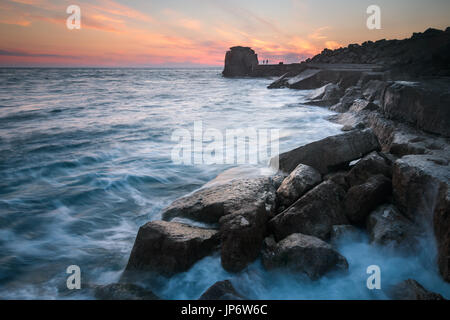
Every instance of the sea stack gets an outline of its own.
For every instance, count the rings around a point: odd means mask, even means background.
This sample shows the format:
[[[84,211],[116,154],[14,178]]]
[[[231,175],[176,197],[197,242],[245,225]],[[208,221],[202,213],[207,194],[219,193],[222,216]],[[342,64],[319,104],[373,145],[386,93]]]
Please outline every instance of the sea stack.
[[[257,55],[254,50],[249,47],[236,46],[230,48],[230,50],[226,52],[225,61],[225,65],[224,69],[222,73],[224,77],[239,77],[248,76],[253,72],[254,67],[258,65],[258,60]]]

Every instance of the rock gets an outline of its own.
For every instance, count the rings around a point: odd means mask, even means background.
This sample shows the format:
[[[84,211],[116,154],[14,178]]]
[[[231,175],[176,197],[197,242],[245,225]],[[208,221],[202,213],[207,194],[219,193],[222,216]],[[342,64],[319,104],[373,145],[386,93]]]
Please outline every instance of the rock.
[[[345,258],[332,248],[332,246],[323,241],[318,238],[298,233],[294,233],[277,243],[269,238],[265,242],[265,247],[262,256],[262,260],[264,267],[269,270],[281,268],[294,272],[304,273],[312,279],[317,279],[322,276],[331,271],[342,271],[348,269],[348,264]]]
[[[199,300],[247,300],[243,296],[236,291],[232,284],[228,279],[223,281],[219,281],[217,282],[209,288],[200,296]]]
[[[323,182],[308,192],[287,209],[270,220],[269,225],[278,241],[293,233],[301,233],[318,237],[325,240],[329,237],[330,232],[333,225],[342,224],[348,224],[342,206],[342,202],[345,196],[345,192],[341,187],[329,180]]]
[[[392,171],[391,167],[385,159],[381,155],[376,152],[372,152],[364,157],[358,161],[348,173],[346,177],[347,182],[351,186],[359,185],[367,181],[370,177],[374,175],[381,174],[389,178],[392,176]]]
[[[329,180],[335,183],[340,186],[346,191],[348,190],[349,186],[347,182],[347,172],[345,171],[337,171],[339,172],[334,172],[326,175],[325,177],[324,175],[324,180]]]
[[[348,111],[349,109],[353,104],[356,99],[361,99],[362,97],[361,88],[357,86],[353,86],[346,89],[344,94],[340,100],[339,103],[331,107],[330,110],[342,113]]]
[[[96,286],[94,292],[95,297],[100,300],[157,300],[161,299],[152,292],[134,284],[124,283],[115,283],[107,285]]]
[[[265,203],[261,201],[255,210],[253,204],[242,203],[240,210],[225,216],[220,219],[220,232],[222,244],[221,247],[221,262],[224,269],[230,272],[238,272],[244,269],[248,264],[256,259],[259,255],[266,230],[266,226],[269,216],[266,211]]]
[[[315,186],[320,183],[322,179],[321,175],[318,171],[311,167],[303,164],[299,164],[290,174],[287,178],[284,179],[281,185],[278,189],[276,193],[279,204],[285,207],[289,206],[297,200],[304,194]]]
[[[388,289],[387,294],[391,299],[396,300],[445,300],[440,294],[429,291],[424,288],[421,284],[416,281],[412,279],[408,279],[397,284]]]
[[[329,83],[317,89],[312,92],[312,93],[308,98],[311,100],[306,103],[310,105],[325,106],[331,106],[337,103],[343,94],[342,90],[337,84]]]
[[[322,174],[326,174],[338,168],[346,165],[351,161],[358,159],[368,153],[379,149],[378,141],[371,129],[356,130],[333,136],[314,142],[279,155],[278,160],[280,170],[290,173],[301,163],[311,166],[316,169]],[[276,161],[272,157],[271,163],[272,167]]]
[[[179,272],[187,271],[195,262],[213,253],[218,247],[220,241],[217,230],[205,229],[174,222],[158,221],[152,221],[140,227],[126,269],[127,272],[132,271],[149,271],[166,276],[171,276]]]
[[[352,112],[372,111],[378,109],[378,106],[372,102],[362,99],[357,99],[355,100],[354,100],[352,105],[350,106],[349,111]]]
[[[250,76],[253,70],[258,64],[258,60],[257,55],[251,48],[247,47],[235,46],[236,47],[231,47],[229,51],[227,51],[225,58],[225,65],[224,69],[222,73],[224,77],[235,77]]]
[[[348,220],[354,224],[362,224],[371,211],[375,209],[379,205],[385,202],[391,193],[391,181],[383,175],[376,175],[369,178],[365,183],[351,187],[348,191],[345,198],[345,210]]]
[[[438,265],[441,274],[446,281],[450,281],[450,190],[449,185],[450,177],[450,173],[448,157],[443,158],[432,155],[407,155],[396,161],[393,166],[393,178],[392,180],[394,201],[398,208],[409,218],[425,229],[429,227],[433,226],[438,248]]]
[[[429,80],[425,82],[415,82],[397,81],[388,86],[385,90],[382,105],[382,109],[384,113],[388,118],[409,123],[425,131],[442,135],[446,137],[450,137],[450,108],[447,107],[450,105],[450,81],[444,80]]]
[[[385,89],[389,83],[385,81],[375,80],[371,80],[364,84],[362,88],[362,95],[365,100],[379,104],[380,102]]]
[[[367,221],[367,229],[369,233],[371,243],[398,248],[410,250],[414,250],[418,244],[417,238],[419,235],[419,231],[412,221],[403,216],[392,204],[386,204],[379,207],[368,216]]]
[[[352,225],[333,225],[331,231],[330,238],[330,242],[335,243],[340,240],[343,240],[360,241],[362,237],[361,238],[361,233],[359,229]]]
[[[258,178],[252,178],[236,179],[226,183],[203,188],[186,196],[176,200],[162,212],[163,220],[170,220],[176,217],[182,217],[197,221],[208,223],[217,223],[222,216],[228,215],[240,210],[243,203],[247,204],[248,211],[256,211],[261,201],[265,202],[268,214],[275,210],[275,194],[276,190],[271,177],[260,177]]]

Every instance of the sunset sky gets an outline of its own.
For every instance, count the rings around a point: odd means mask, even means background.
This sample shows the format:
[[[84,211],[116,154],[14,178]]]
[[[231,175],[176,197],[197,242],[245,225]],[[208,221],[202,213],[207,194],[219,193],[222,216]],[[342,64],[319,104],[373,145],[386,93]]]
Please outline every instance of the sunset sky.
[[[161,1],[147,0],[137,1],[101,0],[81,1],[67,0],[0,0],[0,66],[93,66],[116,67],[177,66],[222,66],[225,52],[231,46],[238,45],[251,46],[258,54],[260,59],[267,59],[271,62],[297,62],[320,52],[324,47],[335,48],[369,40],[387,39],[408,37],[414,32],[421,32],[430,27],[444,29],[450,25],[450,0],[372,0],[368,1],[362,0],[271,0],[169,0]],[[369,30],[366,26],[366,7],[376,3],[381,9],[381,30]],[[81,30],[69,30],[66,26],[66,8],[70,5],[78,5],[81,9]]]

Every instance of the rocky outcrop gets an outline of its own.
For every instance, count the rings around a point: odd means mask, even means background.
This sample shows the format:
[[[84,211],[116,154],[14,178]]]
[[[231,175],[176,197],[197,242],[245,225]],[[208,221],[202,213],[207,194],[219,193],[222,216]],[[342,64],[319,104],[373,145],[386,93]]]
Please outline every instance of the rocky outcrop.
[[[282,268],[294,272],[304,273],[312,279],[316,279],[331,271],[342,271],[348,269],[348,264],[345,258],[332,248],[332,246],[321,240],[315,237],[298,233],[294,233],[277,243],[271,238],[265,239],[265,247],[262,256],[262,261],[265,268],[269,270]]]
[[[342,224],[347,224],[347,220],[344,213],[342,202],[345,196],[345,192],[340,186],[329,180],[323,182],[308,192],[287,209],[269,221],[269,225],[278,241],[293,233],[300,233],[315,236],[324,239],[328,239],[332,226]]]
[[[383,175],[376,175],[371,177],[364,183],[351,187],[348,191],[345,198],[345,210],[348,220],[355,224],[360,224],[364,223],[366,218],[372,210],[373,210],[379,205],[385,202],[391,193],[391,181]]]
[[[247,299],[238,293],[229,280],[222,281],[217,282],[209,288],[200,296],[199,300],[245,300]]]
[[[299,164],[306,164],[316,169],[322,174],[326,174],[331,171],[347,165],[351,161],[358,159],[367,154],[380,148],[377,138],[369,128],[365,130],[356,130],[339,135],[329,137],[306,145],[284,153],[280,154],[278,158],[279,169],[288,173],[292,172]],[[277,160],[271,159],[271,166]]]
[[[213,253],[218,247],[220,241],[217,230],[199,228],[175,222],[157,221],[152,221],[140,227],[126,268],[126,272],[139,271],[147,271],[166,276],[170,276],[187,270],[197,261]]]
[[[161,299],[152,292],[134,284],[124,283],[113,283],[113,284],[97,286],[94,289],[94,295],[96,299],[103,300],[157,300]]]
[[[445,300],[443,296],[437,293],[431,292],[426,289],[419,283],[415,280],[411,279],[406,280],[401,282],[393,286],[387,290],[387,294],[391,299],[396,300]]]
[[[254,68],[258,65],[258,61],[257,54],[249,47],[236,46],[231,48],[226,54],[225,59],[225,65],[224,69],[222,73],[224,77],[237,77],[250,76]]]
[[[286,208],[288,207],[297,200],[308,191],[321,182],[321,176],[319,172],[313,168],[309,166],[303,164],[299,164],[290,174],[289,176],[285,178],[276,193],[278,201],[280,206]]]

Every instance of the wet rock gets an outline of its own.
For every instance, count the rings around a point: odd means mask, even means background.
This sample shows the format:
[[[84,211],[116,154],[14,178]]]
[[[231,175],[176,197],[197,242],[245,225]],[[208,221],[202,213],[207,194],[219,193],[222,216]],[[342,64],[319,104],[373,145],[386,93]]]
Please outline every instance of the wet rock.
[[[375,244],[387,246],[395,248],[406,249],[411,251],[415,249],[418,245],[417,241],[420,234],[418,228],[413,223],[413,222],[402,215],[394,205],[387,204],[379,207],[368,216],[367,221],[367,228],[370,237],[370,241]]]
[[[345,196],[345,191],[339,186],[333,182],[328,180],[323,182],[308,192],[287,209],[269,221],[269,225],[278,241],[293,233],[301,233],[318,237],[324,240],[328,238],[333,225],[342,224],[347,224],[347,220],[343,211],[342,202]]]
[[[406,280],[401,282],[395,285],[388,289],[387,294],[391,299],[396,300],[446,300],[440,294],[432,292],[427,290],[419,283],[415,280],[411,279]]]
[[[282,183],[278,189],[276,194],[280,205],[286,207],[286,208],[296,201],[304,194],[315,186],[321,182],[321,175],[318,171],[311,167],[303,164],[299,164]]]
[[[200,296],[199,300],[245,300],[247,299],[238,293],[229,280],[222,281],[217,282],[209,288]]]
[[[196,262],[204,257],[213,253],[218,247],[220,241],[217,230],[205,229],[174,222],[158,221],[152,221],[140,227],[126,269],[127,272],[136,271],[149,271],[166,276],[170,276],[187,270]]]
[[[95,297],[100,300],[157,300],[161,299],[152,292],[134,284],[124,283],[113,283],[113,284],[98,286],[95,287],[94,292]]]
[[[360,224],[364,223],[366,218],[369,214],[372,211],[379,205],[385,202],[391,193],[391,180],[382,175],[376,175],[369,178],[365,183],[351,187],[348,191],[345,198],[345,210],[348,220],[354,224]]]
[[[294,272],[304,273],[312,279],[316,279],[331,271],[342,271],[348,269],[348,264],[345,258],[332,248],[332,246],[318,238],[298,233],[294,233],[277,243],[268,237],[265,242],[265,247],[262,256],[262,261],[265,268],[269,270],[282,268]]]
[[[379,174],[381,174],[389,178],[392,176],[392,169],[386,160],[386,159],[376,152],[373,152],[361,158],[349,172],[346,177],[347,182],[351,186],[359,185],[365,182],[372,176]]]
[[[275,189],[273,181],[271,177],[260,177],[258,178],[236,179],[226,183],[203,188],[186,196],[176,200],[162,212],[163,220],[170,220],[176,217],[182,217],[197,221],[208,223],[217,223],[222,216],[228,215],[240,210],[244,202],[249,211],[256,211],[261,201],[266,203],[266,208],[269,215],[275,210]]]
[[[224,77],[237,77],[250,76],[253,70],[258,64],[258,60],[257,55],[251,48],[247,47],[236,46],[231,48],[226,54],[225,59],[225,65],[224,69],[222,73]]]
[[[366,154],[379,149],[378,141],[371,129],[356,130],[323,139],[281,154],[277,158],[280,170],[290,173],[300,164],[305,164],[311,166],[316,169],[322,174],[326,174],[332,171],[348,164],[349,162],[360,158]],[[273,157],[271,163],[272,167],[276,161]]]

